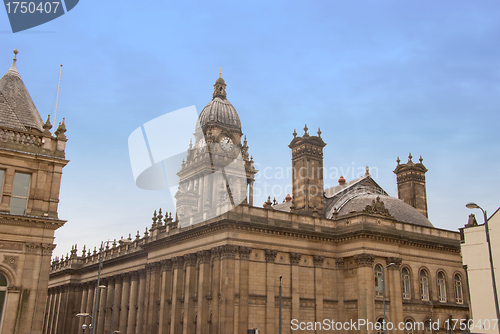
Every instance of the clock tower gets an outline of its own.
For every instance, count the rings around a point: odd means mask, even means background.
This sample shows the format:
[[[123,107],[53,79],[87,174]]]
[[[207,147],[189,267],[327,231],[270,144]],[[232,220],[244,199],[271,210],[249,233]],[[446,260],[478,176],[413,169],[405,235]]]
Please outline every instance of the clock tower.
[[[254,167],[253,159],[249,156],[247,142],[241,130],[241,124],[238,114],[233,106],[226,98],[226,84],[220,73],[214,85],[213,99],[204,107],[197,120],[194,134],[195,138],[194,144],[190,144],[186,158],[177,174],[179,178],[179,187],[175,196],[177,213],[181,226],[195,224],[220,215],[243,203],[253,205],[253,192],[254,176],[257,172]]]

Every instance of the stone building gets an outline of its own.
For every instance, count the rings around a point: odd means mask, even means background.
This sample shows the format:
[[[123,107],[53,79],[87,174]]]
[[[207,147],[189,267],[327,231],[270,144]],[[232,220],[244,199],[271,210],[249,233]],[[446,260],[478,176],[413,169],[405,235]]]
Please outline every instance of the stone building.
[[[15,57],[11,67],[0,80],[0,333],[36,333],[41,334],[48,286],[51,254],[54,247],[54,231],[66,222],[59,219],[57,212],[62,169],[69,161],[65,159],[66,129],[64,123],[60,124],[53,136],[49,131],[52,127],[49,120],[43,122],[22,80],[16,67],[17,50],[14,49]]]
[[[269,198],[263,207],[254,206],[252,191],[255,169],[236,109],[227,101],[224,81],[220,76],[216,82],[212,101],[201,112],[195,130],[195,144],[190,146],[179,173],[180,182],[177,194],[177,214],[154,212],[152,226],[126,243],[114,242],[104,248],[101,281],[108,289],[100,289],[95,330],[97,334],[113,331],[130,334],[153,333],[197,334],[218,333],[246,333],[247,329],[257,328],[263,333],[278,333],[279,287],[281,281],[283,294],[282,305],[283,333],[291,333],[295,323],[301,333],[326,333],[331,320],[342,322],[365,320],[372,324],[341,332],[376,333],[382,318],[384,293],[382,276],[385,272],[385,295],[387,320],[396,326],[390,333],[422,333],[424,329],[404,330],[398,326],[425,324],[426,333],[444,333],[446,319],[469,319],[469,302],[460,249],[460,233],[436,228],[428,221],[425,185],[426,169],[421,159],[415,164],[410,154],[407,163],[397,162],[396,170],[400,199],[390,197],[374,180],[367,169],[364,176],[348,182],[341,176],[338,186],[323,190],[323,149],[326,145],[319,129],[316,135],[310,135],[306,126],[301,137],[294,131],[289,147],[292,151],[293,193],[279,204]],[[81,326],[90,319],[74,317],[78,312],[93,314],[99,255],[97,250],[83,249],[80,254],[75,247],[68,257],[52,261],[44,334],[84,333]]]

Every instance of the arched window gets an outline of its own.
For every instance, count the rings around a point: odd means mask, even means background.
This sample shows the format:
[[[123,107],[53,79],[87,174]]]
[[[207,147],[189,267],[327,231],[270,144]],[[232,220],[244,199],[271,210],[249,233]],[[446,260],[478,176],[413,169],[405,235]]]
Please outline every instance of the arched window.
[[[4,274],[0,272],[0,329],[2,324],[4,308],[7,295],[7,280]]]
[[[421,299],[424,301],[428,301],[429,299],[429,294],[428,277],[427,273],[425,270],[421,270],[420,273],[420,281]]]
[[[377,321],[376,327],[375,329],[377,330],[377,334],[384,334],[384,322],[383,318],[379,318]]]
[[[438,293],[439,301],[442,302],[446,302],[446,284],[445,277],[443,273],[444,272],[439,272],[438,275]]]
[[[402,271],[402,287],[403,299],[411,299],[410,279],[410,274],[408,268],[403,268]]]
[[[463,303],[463,294],[461,278],[459,274],[455,274],[454,279],[455,294],[456,298],[456,303],[461,304]]]
[[[414,332],[414,324],[413,320],[409,319],[405,321],[404,333],[407,334],[413,334]]]
[[[377,264],[375,267],[374,275],[375,281],[375,296],[378,297],[382,297],[383,295],[383,289],[382,270],[383,270],[381,265]]]
[[[431,322],[430,320],[426,320],[424,323],[424,333],[427,334],[431,334],[432,332],[431,326]]]

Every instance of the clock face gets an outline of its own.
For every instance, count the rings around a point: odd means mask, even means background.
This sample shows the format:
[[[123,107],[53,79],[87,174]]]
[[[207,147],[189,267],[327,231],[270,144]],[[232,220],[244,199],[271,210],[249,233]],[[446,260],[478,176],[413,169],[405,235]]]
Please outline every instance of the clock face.
[[[224,137],[220,142],[221,147],[224,151],[228,151],[232,150],[233,146],[233,142],[232,142],[231,138],[227,137]]]
[[[205,138],[202,138],[202,139],[198,141],[197,148],[199,152],[203,151],[204,147],[205,149],[206,143]]]

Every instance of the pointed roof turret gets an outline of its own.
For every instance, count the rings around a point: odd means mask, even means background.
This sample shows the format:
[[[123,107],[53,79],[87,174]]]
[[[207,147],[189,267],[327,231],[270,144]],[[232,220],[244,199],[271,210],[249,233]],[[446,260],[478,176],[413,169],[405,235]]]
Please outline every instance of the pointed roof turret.
[[[18,50],[16,48],[14,51],[15,56],[12,64],[8,71],[0,78],[0,127],[4,127],[26,131],[33,129],[43,132],[43,125],[44,123],[33,102],[20,76],[16,66]]]

